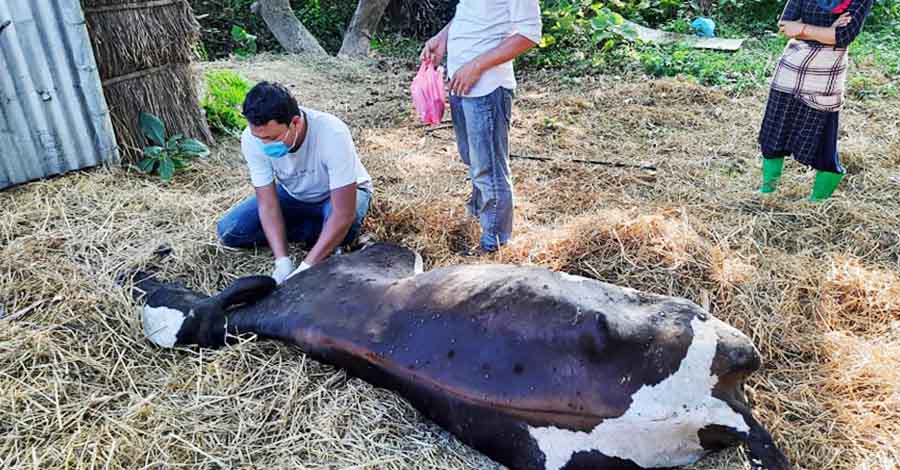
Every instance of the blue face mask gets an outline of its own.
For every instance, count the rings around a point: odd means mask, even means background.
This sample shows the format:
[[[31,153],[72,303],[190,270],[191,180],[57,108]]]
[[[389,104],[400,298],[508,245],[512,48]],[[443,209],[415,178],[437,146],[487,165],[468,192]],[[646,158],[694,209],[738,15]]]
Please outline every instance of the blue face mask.
[[[281,158],[288,154],[290,148],[281,140],[286,134],[290,132],[290,127],[288,127],[284,134],[274,141],[269,143],[264,143],[260,142],[263,153],[269,157],[275,159]]]
[[[274,159],[278,159],[283,157],[288,154],[289,149],[287,145],[280,141],[279,141],[261,145],[263,153],[269,157]]]

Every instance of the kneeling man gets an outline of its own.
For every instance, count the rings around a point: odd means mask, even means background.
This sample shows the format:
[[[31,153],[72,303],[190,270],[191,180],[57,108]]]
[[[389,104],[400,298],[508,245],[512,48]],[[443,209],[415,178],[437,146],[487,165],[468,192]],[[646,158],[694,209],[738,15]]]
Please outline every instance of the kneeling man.
[[[325,259],[338,248],[355,240],[368,210],[372,192],[372,182],[357,153],[348,126],[335,116],[311,109],[300,107],[284,86],[262,81],[250,90],[243,104],[243,113],[250,124],[241,137],[242,152],[246,160],[255,194],[231,209],[219,222],[217,232],[222,244],[231,247],[245,247],[268,243],[275,258],[275,266],[272,276],[279,284],[293,273],[301,271]],[[288,241],[305,243],[310,250],[296,271],[288,252]]]

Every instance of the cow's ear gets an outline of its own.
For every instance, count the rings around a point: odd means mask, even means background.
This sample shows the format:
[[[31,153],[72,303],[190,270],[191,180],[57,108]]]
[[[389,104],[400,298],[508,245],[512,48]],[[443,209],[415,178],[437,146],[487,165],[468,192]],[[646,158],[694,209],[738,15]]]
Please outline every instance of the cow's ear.
[[[225,290],[211,299],[214,302],[223,310],[237,305],[254,303],[265,297],[275,290],[277,284],[273,278],[269,276],[251,276],[237,279]]]

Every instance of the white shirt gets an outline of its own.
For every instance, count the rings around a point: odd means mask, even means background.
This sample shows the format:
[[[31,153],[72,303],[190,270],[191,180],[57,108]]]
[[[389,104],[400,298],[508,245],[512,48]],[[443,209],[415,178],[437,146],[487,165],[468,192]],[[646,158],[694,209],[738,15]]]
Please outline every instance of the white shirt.
[[[449,31],[448,44],[448,76],[452,77],[463,65],[485,52],[495,48],[511,35],[520,34],[536,44],[540,44],[542,33],[542,24],[539,0],[459,0]],[[491,93],[499,87],[503,87],[512,90],[517,86],[512,61],[508,61],[484,72],[479,80],[465,97],[483,96]]]
[[[371,178],[363,166],[355,148],[349,128],[338,118],[330,114],[305,108],[300,108],[305,112],[307,128],[305,140],[297,151],[276,159],[270,158],[261,151],[263,143],[251,133],[248,127],[241,136],[241,149],[249,168],[251,181],[254,187],[263,187],[276,180],[295,199],[307,202],[320,202],[329,198],[332,190],[346,186],[355,182],[360,187],[372,189]]]

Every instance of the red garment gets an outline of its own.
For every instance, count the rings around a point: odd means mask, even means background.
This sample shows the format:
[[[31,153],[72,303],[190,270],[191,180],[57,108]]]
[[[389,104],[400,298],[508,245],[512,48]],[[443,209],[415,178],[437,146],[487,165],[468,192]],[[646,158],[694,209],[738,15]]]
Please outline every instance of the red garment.
[[[853,0],[843,0],[840,4],[835,7],[832,11],[833,14],[841,14],[845,12],[849,6],[852,1]]]

